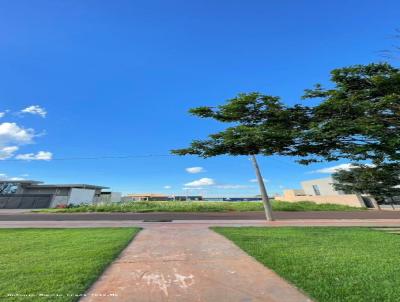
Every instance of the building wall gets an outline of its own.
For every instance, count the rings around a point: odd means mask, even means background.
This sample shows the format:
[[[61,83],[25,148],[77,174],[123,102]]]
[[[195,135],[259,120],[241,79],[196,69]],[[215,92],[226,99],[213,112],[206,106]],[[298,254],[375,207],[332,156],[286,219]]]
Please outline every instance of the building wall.
[[[294,196],[293,194],[285,195],[283,196],[275,196],[275,200],[281,201],[294,202],[305,201],[309,201],[314,202],[318,204],[324,204],[329,203],[334,204],[345,205],[355,207],[365,207],[365,205],[361,197],[361,196],[355,194],[337,195],[312,196]],[[290,189],[286,191],[291,191]]]
[[[99,200],[98,198],[98,202],[104,203],[108,203],[121,202],[121,200],[122,194],[119,192],[110,192],[110,194],[101,194]]]
[[[60,205],[67,205],[68,203],[69,196],[59,196],[53,195],[53,198],[50,205],[50,208],[54,208]]]
[[[44,194],[17,194],[13,193],[11,194],[4,194],[0,195],[0,209],[34,209],[47,208],[50,206],[51,202],[53,196]]]
[[[93,203],[95,200],[95,192],[97,191],[90,189],[84,189],[72,188],[69,195],[68,204],[76,204],[74,205],[85,203]]]
[[[121,202],[122,194],[123,193],[117,192],[111,192],[111,202]]]
[[[338,195],[342,195],[342,192],[338,191],[335,190],[333,186],[333,179],[329,177],[330,178],[326,178],[311,180],[301,182],[301,185],[304,191],[305,195],[318,196],[315,191],[313,187],[314,186],[316,186],[319,190],[321,196],[330,195],[328,196]]]
[[[283,191],[283,196],[285,196],[285,198],[289,198],[289,199],[293,198],[297,196],[305,196],[305,194],[304,190],[294,189],[288,189]]]
[[[23,193],[24,194],[53,194],[59,196],[68,196],[69,194],[70,188],[24,188]]]

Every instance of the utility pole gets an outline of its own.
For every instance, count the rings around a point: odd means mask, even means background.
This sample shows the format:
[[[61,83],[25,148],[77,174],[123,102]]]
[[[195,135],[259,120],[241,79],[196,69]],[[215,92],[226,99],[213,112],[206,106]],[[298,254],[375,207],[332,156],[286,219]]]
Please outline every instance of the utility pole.
[[[272,208],[265,186],[264,181],[259,168],[255,155],[251,155],[251,160],[253,164],[260,189],[261,194],[265,212],[266,220],[269,221],[273,221]]]

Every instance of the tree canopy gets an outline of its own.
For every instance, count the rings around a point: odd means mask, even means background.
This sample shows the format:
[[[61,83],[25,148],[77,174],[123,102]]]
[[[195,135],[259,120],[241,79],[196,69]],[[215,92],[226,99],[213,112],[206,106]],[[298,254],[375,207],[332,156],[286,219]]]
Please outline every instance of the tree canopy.
[[[336,160],[340,158],[347,158],[355,161],[370,160],[376,164],[387,162],[395,162],[400,160],[400,70],[385,63],[380,64],[359,65],[332,70],[331,77],[334,87],[330,89],[325,89],[319,84],[313,89],[306,90],[303,99],[318,99],[322,102],[312,108],[312,118],[307,130],[303,134],[299,149],[303,155],[308,155],[315,156],[310,161],[314,161],[316,156],[320,156],[326,160]]]
[[[228,101],[226,104],[215,107],[199,107],[190,110],[190,113],[201,118],[211,118],[224,123],[229,123],[232,125],[224,130],[214,134],[209,135],[209,139],[201,140],[194,140],[188,148],[173,150],[172,152],[179,155],[192,154],[199,155],[203,157],[210,157],[224,154],[237,155],[250,155],[261,154],[265,155],[282,154],[293,154],[295,151],[296,140],[305,129],[308,119],[307,112],[303,107],[299,106],[288,107],[283,104],[278,97],[266,95],[256,92],[251,93],[243,93]]]
[[[400,196],[400,164],[391,163],[389,164],[382,164],[378,166],[375,166],[363,164],[356,164],[351,170],[340,170],[333,174],[332,176],[335,181],[334,185],[335,189],[343,191],[349,194],[353,193],[368,194],[373,196],[381,201],[385,198],[388,198],[396,196]]]
[[[385,63],[380,64],[358,65],[332,70],[331,81],[335,87],[326,90],[320,85],[305,91],[303,99],[319,99],[319,104],[313,107],[302,105],[287,106],[280,101],[279,97],[266,95],[257,92],[240,94],[225,104],[215,107],[202,107],[191,109],[189,113],[202,118],[210,118],[232,125],[226,129],[211,135],[206,140],[194,140],[188,148],[173,150],[176,155],[194,154],[206,157],[224,154],[237,155],[259,154],[266,155],[276,154],[298,156],[302,157],[301,163],[306,164],[320,160],[330,161],[345,158],[355,161],[371,160],[375,164],[400,161],[400,70]]]

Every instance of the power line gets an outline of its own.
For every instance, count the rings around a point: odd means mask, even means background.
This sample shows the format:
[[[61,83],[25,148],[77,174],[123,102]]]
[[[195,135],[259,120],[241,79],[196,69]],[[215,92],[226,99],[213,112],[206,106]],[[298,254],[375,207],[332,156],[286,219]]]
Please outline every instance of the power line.
[[[64,161],[85,160],[96,160],[119,159],[123,159],[146,158],[151,158],[160,157],[158,158],[167,157],[174,157],[179,156],[174,154],[136,154],[132,155],[109,155],[97,156],[75,157],[64,157],[54,158],[47,160],[40,160],[43,161]],[[25,160],[13,158],[5,159],[0,160],[0,163],[3,162],[37,161],[37,159],[29,159]],[[278,163],[291,166],[295,165],[296,167],[300,165],[297,163],[285,161],[281,159],[275,158],[273,160]]]
[[[60,161],[79,160],[93,160],[114,159],[122,159],[139,158],[160,157],[170,157],[175,156],[177,155],[169,154],[149,154],[145,155],[120,155],[110,156],[106,155],[106,156],[85,157],[67,157],[53,158],[48,161]],[[0,162],[3,161],[22,161],[21,159],[17,159],[14,158],[10,159],[6,159],[0,160]],[[27,161],[36,161],[34,160],[24,160]]]

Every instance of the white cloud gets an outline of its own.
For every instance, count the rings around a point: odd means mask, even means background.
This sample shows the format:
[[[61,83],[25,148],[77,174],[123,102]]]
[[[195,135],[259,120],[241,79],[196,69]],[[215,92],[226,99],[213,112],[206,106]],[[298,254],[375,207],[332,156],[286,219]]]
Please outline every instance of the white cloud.
[[[205,171],[203,167],[190,167],[185,169],[188,173],[195,174],[200,173]]]
[[[20,111],[23,113],[27,113],[35,115],[38,115],[44,118],[46,117],[47,113],[47,111],[43,108],[37,105],[32,105]]]
[[[212,179],[210,178],[201,178],[201,179],[190,182],[185,184],[185,187],[195,187],[208,186],[216,184],[214,183],[216,182]]]
[[[15,157],[17,159],[30,161],[33,160],[51,160],[52,158],[52,153],[50,152],[44,151],[40,151],[36,154],[32,153],[22,154],[20,154]]]
[[[354,167],[355,166],[350,163],[345,163],[347,164],[341,164],[334,166],[320,169],[309,172],[312,173],[316,173],[331,174],[336,172],[340,170],[345,170],[347,171]]]
[[[215,188],[222,189],[245,189],[251,187],[246,185],[225,184],[223,185],[216,185]]]
[[[24,178],[20,177],[10,177],[12,178],[8,178],[7,180],[17,181],[26,180]]]
[[[256,178],[252,179],[250,179],[249,182],[256,183],[258,182],[258,179]],[[264,182],[268,182],[270,180],[268,180],[264,178],[263,177]]]
[[[8,175],[4,173],[0,173],[0,180],[11,180],[16,181],[25,180],[25,178],[19,177],[9,177]]]
[[[36,134],[34,129],[21,126],[14,122],[4,122],[0,124],[0,160],[4,160],[6,159],[13,158],[16,151],[19,150],[19,146],[34,143],[34,138],[41,135]],[[25,160],[47,160],[51,159],[52,155],[50,152],[41,151],[36,154],[33,153],[16,155],[18,156],[14,158]],[[4,111],[8,113],[8,110]],[[5,112],[0,112],[1,114]]]
[[[0,160],[4,160],[13,157],[14,153],[19,149],[17,146],[10,146],[6,147],[0,147]]]
[[[173,188],[169,185],[166,185],[162,188],[166,189],[170,189]]]
[[[6,113],[7,112],[0,112],[0,118],[4,117]]]
[[[27,144],[32,143],[35,133],[33,129],[28,129],[21,127],[15,123],[14,123],[5,122],[0,124],[0,146],[5,146],[11,144]]]

